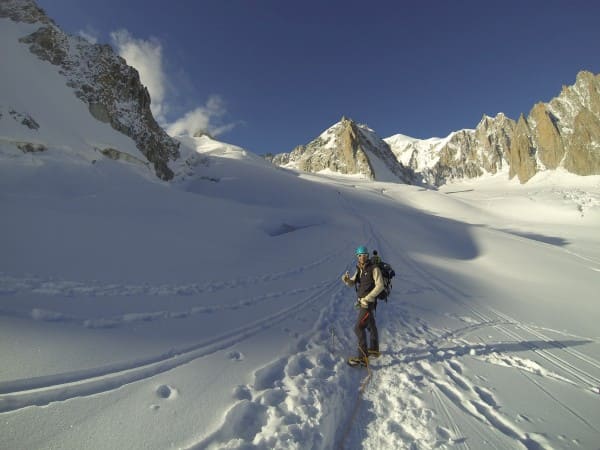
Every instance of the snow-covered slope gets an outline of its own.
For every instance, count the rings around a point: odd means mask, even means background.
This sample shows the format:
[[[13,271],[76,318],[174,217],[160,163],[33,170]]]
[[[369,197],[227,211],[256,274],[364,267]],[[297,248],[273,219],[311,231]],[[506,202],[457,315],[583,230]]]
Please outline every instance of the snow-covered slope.
[[[0,33],[3,55],[11,63],[0,65],[0,150],[5,155],[18,155],[28,151],[43,151],[50,150],[51,155],[61,154],[85,164],[90,164],[94,161],[106,158],[101,151],[109,148],[118,149],[144,166],[146,159],[136,147],[135,142],[130,138],[114,130],[107,124],[98,121],[89,114],[87,105],[75,97],[56,67],[40,60],[28,50],[26,45],[18,42],[15,36],[26,35],[36,29],[37,25],[23,24],[0,18]]]
[[[538,174],[525,186],[500,175],[446,185],[437,192],[414,186],[341,176],[302,173],[278,168],[246,150],[205,137],[178,137],[182,156],[170,166],[176,176],[170,183],[159,181],[143,160],[132,140],[90,117],[85,105],[74,97],[55,70],[31,56],[27,49],[0,41],[12,64],[0,64],[0,348],[0,447],[9,449],[222,448],[266,449],[559,448],[595,448],[600,438],[600,347],[597,294],[600,288],[600,176],[576,177],[563,172]],[[366,370],[349,369],[344,358],[356,352],[354,292],[340,282],[341,273],[355,268],[354,248],[361,244],[377,250],[397,270],[391,300],[376,309],[383,355]],[[26,32],[25,27],[0,20],[0,33]],[[119,155],[95,149],[119,148]]]
[[[397,134],[384,139],[388,144],[393,152],[401,163],[408,167],[411,167],[411,163],[418,168],[432,168],[439,159],[439,151],[450,139],[452,134],[445,138],[439,138],[419,139],[401,134]]]
[[[4,363],[0,375],[0,430],[6,448],[396,448],[465,446],[507,448],[592,448],[600,434],[593,418],[599,414],[600,347],[597,329],[600,247],[598,237],[600,190],[598,177],[541,180],[525,187],[493,176],[485,182],[447,186],[439,193],[401,184],[293,173],[276,168],[240,148],[203,138],[181,138],[187,169],[169,186],[139,172],[135,164],[109,160],[81,164],[52,150],[37,154],[3,153],[0,163],[0,200],[4,214],[0,229],[0,352]],[[377,249],[398,272],[390,302],[377,308],[383,356],[372,363],[371,372],[349,369],[343,359],[355,351],[353,293],[340,282],[340,274],[354,267],[353,248],[360,243]]]
[[[64,98],[70,103],[74,100],[63,95],[67,93],[85,105],[77,111],[105,124],[134,140],[138,153],[143,154],[143,160],[150,164],[159,178],[169,180],[173,175],[167,164],[178,157],[178,144],[159,127],[150,110],[150,98],[147,88],[141,84],[138,72],[130,66],[107,45],[92,44],[81,37],[66,34],[31,0],[5,0],[0,6],[0,23],[2,31],[2,53],[10,57],[4,65],[1,79],[4,84],[1,89],[8,92],[7,100],[21,94],[33,89],[26,97],[34,100],[27,105],[36,109],[36,102],[46,107],[58,107],[51,101]],[[37,110],[22,111],[14,110],[15,106],[3,102],[2,111],[7,112],[31,129],[36,130],[41,127],[45,133],[56,131],[51,128],[57,125],[74,126],[63,119],[62,122],[51,121],[42,125],[36,122]],[[129,158],[128,150],[117,147],[100,147],[96,150],[111,158]],[[25,151],[40,150],[44,145],[21,141],[18,146]],[[95,135],[85,128],[78,131],[81,137],[88,140]],[[62,85],[57,93],[48,94],[47,87],[59,86],[62,79]],[[44,74],[50,74],[52,81],[49,85]]]

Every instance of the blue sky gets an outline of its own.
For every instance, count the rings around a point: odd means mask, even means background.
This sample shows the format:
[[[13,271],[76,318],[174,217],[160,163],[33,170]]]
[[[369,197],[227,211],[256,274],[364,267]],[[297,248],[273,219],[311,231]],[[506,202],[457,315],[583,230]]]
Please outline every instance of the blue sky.
[[[559,94],[562,86],[574,83],[577,72],[584,69],[600,74],[600,2],[591,1],[396,1],[176,0],[172,2],[147,0],[38,0],[38,4],[67,32],[84,34],[98,43],[109,43],[139,70],[152,95],[154,112],[163,126],[174,132],[188,132],[200,127],[208,130],[222,140],[259,153],[288,151],[313,139],[344,115],[373,128],[381,138],[400,133],[419,138],[442,137],[455,130],[475,127],[484,113],[493,116],[502,111],[515,120],[539,101],[547,101]]]

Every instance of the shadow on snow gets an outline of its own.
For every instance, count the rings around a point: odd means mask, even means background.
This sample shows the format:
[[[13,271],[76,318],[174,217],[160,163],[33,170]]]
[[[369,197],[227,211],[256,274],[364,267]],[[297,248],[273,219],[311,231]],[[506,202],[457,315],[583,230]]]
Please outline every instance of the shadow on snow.
[[[510,353],[539,350],[560,349],[588,344],[594,342],[590,340],[554,340],[548,341],[532,340],[530,341],[521,341],[501,343],[464,345],[459,345],[452,347],[436,348],[434,347],[421,350],[411,348],[402,350],[391,355],[399,358],[386,365],[378,365],[377,368],[391,367],[403,363],[408,363],[426,360],[433,362],[447,360],[455,357],[473,353],[478,356],[487,355],[494,353]]]

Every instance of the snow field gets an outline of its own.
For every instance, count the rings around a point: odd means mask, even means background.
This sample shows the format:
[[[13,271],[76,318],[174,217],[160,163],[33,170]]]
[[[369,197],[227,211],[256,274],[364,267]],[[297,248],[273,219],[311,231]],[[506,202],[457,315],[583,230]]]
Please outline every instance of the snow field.
[[[182,137],[182,158],[173,168],[178,175],[172,183],[157,182],[145,166],[101,158],[94,147],[104,143],[136,155],[134,143],[82,113],[82,104],[63,102],[64,115],[30,97],[7,96],[0,120],[0,352],[0,435],[6,448],[191,448],[284,449],[479,448],[593,448],[600,439],[598,391],[600,384],[600,338],[597,331],[600,249],[598,236],[600,187],[598,177],[573,177],[562,173],[542,174],[523,186],[494,177],[445,186],[438,191],[349,177],[302,174],[274,167],[242,149],[207,138]],[[379,251],[397,272],[392,298],[377,311],[382,353],[368,371],[348,368],[344,359],[356,351],[354,293],[340,282],[341,273],[354,268],[353,249],[360,244]],[[52,67],[28,60],[32,55],[15,46],[12,57],[25,60],[47,80],[42,88],[60,99],[70,94]],[[16,123],[6,108],[30,114],[40,126],[37,132]],[[27,155],[15,146],[15,140],[34,140],[49,150]],[[2,77],[19,81],[12,69],[2,66]]]

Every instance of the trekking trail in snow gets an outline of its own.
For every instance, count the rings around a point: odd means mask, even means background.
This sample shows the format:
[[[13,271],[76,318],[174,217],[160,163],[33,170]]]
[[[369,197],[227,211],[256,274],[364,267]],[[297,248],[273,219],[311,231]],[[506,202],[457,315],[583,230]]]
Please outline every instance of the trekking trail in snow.
[[[61,373],[53,375],[0,382],[0,413],[17,410],[29,406],[42,406],[76,397],[93,395],[112,390],[127,384],[146,379],[175,368],[202,357],[230,347],[293,316],[298,311],[320,301],[337,287],[337,281],[326,280],[307,287],[275,292],[269,292],[253,297],[214,306],[194,306],[184,311],[147,311],[124,314],[118,317],[86,319],[54,311],[35,309],[28,311],[0,311],[1,315],[30,317],[35,320],[78,324],[87,328],[112,328],[133,323],[166,320],[175,320],[222,311],[253,308],[263,302],[276,300],[282,297],[296,296],[300,301],[244,325],[188,347],[174,348],[165,353],[151,357],[92,369]],[[42,280],[36,277],[17,278],[2,275],[3,292],[18,293],[33,293],[46,296],[80,296],[84,293],[91,297],[112,296],[128,297],[134,295],[190,295],[190,291],[212,293],[218,290],[240,288],[249,285],[264,284],[278,280],[292,277],[297,273],[319,268],[335,255],[329,255],[308,265],[284,272],[269,274],[265,276],[220,282],[214,280],[203,285],[167,286],[140,286],[88,284],[55,280]]]
[[[406,246],[408,237],[394,232],[404,210],[387,220],[376,221],[356,203],[339,194],[340,205],[357,222],[359,231],[352,241],[341,239],[312,261],[262,275],[207,280],[192,284],[108,283],[0,273],[0,295],[12,301],[3,302],[0,317],[38,325],[61,326],[82,333],[122,332],[128,337],[141,328],[149,331],[141,340],[192,326],[194,339],[158,340],[137,358],[112,358],[105,364],[30,377],[6,378],[0,382],[0,418],[10,430],[21,420],[61,420],[74,406],[98,401],[100,414],[111,415],[125,398],[132,407],[130,414],[138,414],[157,426],[146,432],[152,447],[199,449],[241,448],[402,449],[428,448],[501,449],[588,448],[600,439],[600,426],[595,418],[599,410],[600,360],[588,351],[599,338],[579,335],[519,319],[491,301],[482,291],[458,282],[456,277],[410,252]],[[345,358],[356,353],[354,291],[340,282],[341,273],[355,269],[351,249],[358,242],[376,250],[397,271],[390,300],[379,304],[377,316],[382,355],[364,369],[348,368]],[[515,236],[516,245],[566,254],[564,249]],[[163,426],[176,430],[177,440],[159,441]],[[213,412],[212,401],[225,398],[225,408]],[[41,434],[34,439],[53,445],[52,436]],[[205,332],[204,328],[223,321],[228,325]],[[596,261],[579,254],[572,257],[587,263]],[[105,313],[104,301],[119,305]],[[506,235],[505,231],[492,229],[488,232]]]

